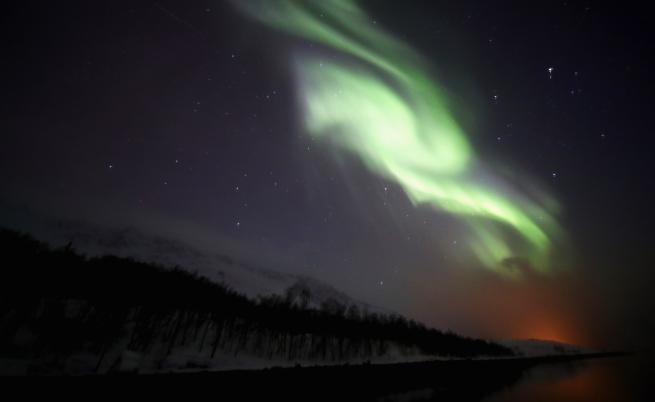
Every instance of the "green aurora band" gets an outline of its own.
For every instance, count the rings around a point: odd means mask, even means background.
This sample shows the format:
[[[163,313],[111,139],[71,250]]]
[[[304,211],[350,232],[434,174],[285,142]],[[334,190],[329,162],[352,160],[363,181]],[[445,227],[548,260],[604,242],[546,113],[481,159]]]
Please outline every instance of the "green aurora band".
[[[321,51],[301,52],[295,59],[299,96],[305,128],[312,136],[356,154],[369,170],[400,185],[414,205],[427,204],[457,216],[470,227],[469,247],[484,266],[508,277],[517,277],[522,274],[516,265],[529,266],[540,272],[548,272],[553,236],[560,231],[551,213],[558,208],[553,200],[541,193],[539,202],[491,173],[476,157],[463,132],[448,109],[446,96],[435,82],[429,78],[425,64],[411,48],[380,29],[353,0],[235,0],[235,4],[249,15],[270,26],[321,46]]]

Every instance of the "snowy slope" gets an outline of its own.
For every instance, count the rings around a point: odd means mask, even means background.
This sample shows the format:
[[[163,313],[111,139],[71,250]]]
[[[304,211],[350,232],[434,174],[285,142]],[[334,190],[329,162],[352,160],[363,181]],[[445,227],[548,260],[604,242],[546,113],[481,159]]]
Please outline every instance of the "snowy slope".
[[[77,221],[59,221],[53,222],[42,222],[29,228],[30,234],[54,247],[60,247],[70,244],[77,251],[89,257],[112,255],[159,264],[166,267],[179,267],[198,274],[216,282],[225,284],[236,291],[254,299],[259,296],[280,295],[284,296],[291,287],[295,295],[299,292],[309,295],[308,307],[320,307],[325,301],[335,301],[346,306],[355,305],[362,311],[388,313],[390,312],[354,299],[348,295],[317,279],[303,275],[284,273],[251,265],[237,260],[220,252],[209,252],[198,249],[182,241],[161,236],[148,234],[133,228],[118,229]]]
[[[533,339],[522,339],[518,340],[497,341],[501,344],[513,350],[518,356],[532,357],[543,356],[564,355],[577,354],[592,353],[593,351],[589,349],[574,345],[553,341]]]

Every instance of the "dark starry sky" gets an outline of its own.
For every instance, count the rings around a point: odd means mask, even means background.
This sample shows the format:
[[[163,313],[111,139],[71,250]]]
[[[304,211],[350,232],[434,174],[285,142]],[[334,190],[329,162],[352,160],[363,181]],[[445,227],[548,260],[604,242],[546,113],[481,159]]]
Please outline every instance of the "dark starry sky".
[[[30,205],[53,215],[108,216],[132,225],[134,215],[161,225],[184,225],[181,235],[191,239],[213,232],[264,266],[314,275],[368,302],[391,308],[433,324],[483,336],[544,336],[589,343],[641,342],[655,333],[652,317],[654,196],[653,183],[653,32],[644,4],[625,2],[603,6],[594,2],[554,1],[538,2],[362,1],[374,21],[417,49],[432,63],[434,75],[455,100],[455,114],[479,154],[507,165],[547,187],[564,208],[559,218],[568,235],[568,274],[509,284],[487,273],[461,268],[449,260],[461,246],[456,225],[446,217],[413,207],[399,187],[374,176],[353,159],[339,161],[300,130],[288,58],[294,41],[244,18],[225,1],[16,2],[2,12],[3,84],[0,160],[0,196],[5,205]],[[435,247],[434,236],[449,239]]]

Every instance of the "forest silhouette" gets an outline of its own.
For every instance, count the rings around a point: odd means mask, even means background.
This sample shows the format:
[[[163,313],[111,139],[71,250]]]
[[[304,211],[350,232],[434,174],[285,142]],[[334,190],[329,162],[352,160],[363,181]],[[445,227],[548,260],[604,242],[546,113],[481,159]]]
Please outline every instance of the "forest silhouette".
[[[75,251],[72,244],[54,249],[28,235],[4,229],[0,231],[0,251],[3,261],[0,281],[0,358],[29,361],[28,374],[59,373],[70,372],[70,357],[85,356],[90,362],[82,372],[108,373],[120,370],[125,351],[142,356],[150,356],[155,370],[165,368],[167,360],[176,350],[183,349],[209,361],[222,355],[249,356],[277,361],[306,361],[345,363],[353,361],[365,362],[393,351],[397,354],[467,358],[482,356],[510,356],[513,351],[498,344],[438,330],[398,315],[372,313],[330,298],[317,306],[311,306],[312,294],[306,289],[291,286],[284,295],[271,295],[250,299],[230,288],[178,267],[169,268],[154,264],[111,256],[88,258]]]

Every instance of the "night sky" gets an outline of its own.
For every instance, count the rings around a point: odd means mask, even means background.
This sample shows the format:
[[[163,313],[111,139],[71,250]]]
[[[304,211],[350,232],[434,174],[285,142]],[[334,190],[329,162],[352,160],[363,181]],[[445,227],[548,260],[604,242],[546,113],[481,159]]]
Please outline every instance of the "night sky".
[[[510,278],[472,259],[469,222],[430,203],[415,203],[400,182],[375,170],[359,155],[309,134],[303,124],[303,109],[295,66],[301,53],[349,64],[338,50],[256,20],[228,1],[162,1],[154,2],[36,2],[12,4],[2,12],[3,90],[0,153],[0,201],[3,209],[27,206],[49,215],[134,226],[148,232],[164,232],[269,268],[317,277],[356,298],[438,326],[471,335],[497,338],[536,337],[593,345],[638,347],[655,337],[654,252],[653,72],[654,36],[646,6],[624,2],[606,6],[593,2],[359,1],[371,24],[419,54],[432,83],[448,98],[447,107],[479,160],[475,177],[491,175],[491,188],[512,200],[537,188],[560,206],[552,215],[558,227],[548,264],[540,269],[521,268],[520,276]],[[381,44],[364,43],[374,49]]]

